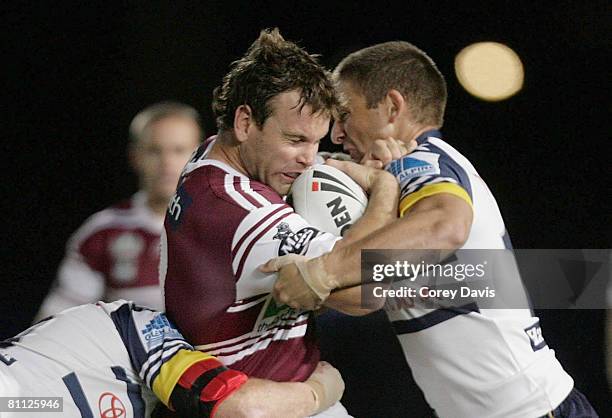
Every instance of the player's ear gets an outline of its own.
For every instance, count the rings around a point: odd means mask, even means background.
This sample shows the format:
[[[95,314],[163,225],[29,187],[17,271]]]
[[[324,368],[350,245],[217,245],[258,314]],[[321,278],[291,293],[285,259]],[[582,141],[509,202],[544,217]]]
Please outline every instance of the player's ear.
[[[384,105],[385,103],[389,123],[394,123],[402,113],[406,106],[406,102],[402,94],[398,90],[394,89],[390,89],[384,99]]]
[[[236,137],[239,142],[243,142],[247,140],[248,136],[249,130],[256,126],[253,116],[252,110],[249,106],[245,104],[237,107],[235,112],[234,121],[234,132]]]

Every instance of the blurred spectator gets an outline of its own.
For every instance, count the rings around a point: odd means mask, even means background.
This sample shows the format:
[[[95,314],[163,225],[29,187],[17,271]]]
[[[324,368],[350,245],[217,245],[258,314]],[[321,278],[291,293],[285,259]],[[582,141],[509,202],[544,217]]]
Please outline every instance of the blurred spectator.
[[[198,111],[184,104],[173,102],[162,102],[147,107],[135,116],[129,128],[130,138],[128,151],[131,165],[139,178],[140,190],[130,198],[92,215],[69,239],[65,256],[59,268],[58,275],[52,289],[43,302],[38,314],[38,319],[54,314],[68,307],[100,300],[111,301],[118,299],[132,300],[138,304],[160,310],[164,308],[158,277],[159,240],[167,205],[175,190],[181,170],[201,141],[202,133]]]

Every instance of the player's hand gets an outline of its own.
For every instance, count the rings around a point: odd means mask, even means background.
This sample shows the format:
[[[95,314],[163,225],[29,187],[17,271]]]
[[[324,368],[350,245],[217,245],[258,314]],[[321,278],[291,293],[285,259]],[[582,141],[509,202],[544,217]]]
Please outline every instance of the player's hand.
[[[278,304],[285,304],[295,309],[300,309],[312,310],[316,309],[321,305],[322,301],[307,283],[295,263],[298,262],[304,262],[308,259],[304,256],[293,254],[290,254],[270,260],[259,268],[262,272],[267,273],[278,272],[278,278],[273,287],[272,295]]]
[[[362,165],[349,161],[342,161],[330,159],[326,160],[326,164],[341,170],[354,180],[365,192],[369,194],[375,182],[378,175],[380,175],[381,170],[371,167]]]
[[[411,144],[410,147],[402,141],[391,138],[384,139],[379,139],[374,141],[360,162],[360,164],[375,168],[381,169],[391,162],[400,158],[409,153],[410,151],[417,144]]]
[[[345,388],[344,382],[338,370],[330,364],[326,362],[319,362],[316,368],[309,378],[304,382],[312,388],[315,399],[316,409],[311,415],[315,415],[329,408],[341,399]]]
[[[259,267],[259,270],[264,273],[271,273],[278,272],[281,268],[285,266],[293,263],[300,260],[308,260],[308,257],[296,254],[290,253],[289,254],[271,259],[267,262]]]
[[[337,283],[326,273],[323,260],[321,257],[310,260],[306,257],[293,254],[289,254],[269,261],[258,269],[265,273],[278,272],[278,278],[274,285],[272,295],[278,303],[287,305],[295,309],[313,310],[319,308],[323,302],[329,295],[332,290],[337,287]]]

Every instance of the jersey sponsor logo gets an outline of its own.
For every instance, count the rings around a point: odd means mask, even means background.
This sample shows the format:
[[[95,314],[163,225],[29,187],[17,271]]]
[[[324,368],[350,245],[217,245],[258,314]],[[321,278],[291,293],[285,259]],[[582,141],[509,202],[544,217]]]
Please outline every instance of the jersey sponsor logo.
[[[136,278],[138,270],[138,260],[144,248],[144,243],[142,237],[132,232],[124,232],[117,237],[110,245],[110,252],[113,262],[111,270],[111,274],[117,281],[126,283],[132,281]]]
[[[343,203],[342,199],[339,195],[338,197],[326,203],[326,207],[330,208],[330,213],[333,219],[336,226],[341,229],[341,236],[343,236],[346,229],[352,225],[350,223],[352,219],[350,213],[346,207]]]
[[[533,326],[529,327],[524,330],[530,340],[531,346],[534,352],[539,350],[543,348],[547,345],[544,339],[540,325],[538,320]]]
[[[440,168],[438,162],[439,155],[419,152],[419,159],[412,156],[405,157],[399,160],[394,161],[387,166],[387,170],[396,177],[402,188],[412,179],[429,175],[433,175],[440,174]]]
[[[161,345],[164,339],[181,339],[182,337],[178,330],[170,324],[167,318],[163,315],[156,315],[141,331],[149,351],[158,346]]]
[[[126,409],[122,401],[114,394],[110,392],[104,392],[100,395],[98,403],[100,418],[126,418]]]
[[[254,326],[254,331],[261,333],[290,322],[295,321],[297,315],[295,310],[286,305],[277,305],[274,299],[270,297],[267,304],[263,307],[259,317]]]
[[[169,223],[173,230],[177,229],[181,223],[184,216],[185,212],[193,202],[192,197],[188,194],[183,185],[180,185],[177,190],[177,191],[169,203],[167,216]]]
[[[281,222],[276,226],[277,232],[272,239],[281,240],[278,252],[279,256],[286,255],[290,253],[304,255],[308,248],[310,241],[317,236],[319,232],[317,229],[310,227],[303,228],[295,233],[290,229],[290,225],[285,222]]]
[[[0,362],[4,363],[5,365],[9,366],[18,360],[16,360],[16,359],[11,356],[7,354],[0,353]]]

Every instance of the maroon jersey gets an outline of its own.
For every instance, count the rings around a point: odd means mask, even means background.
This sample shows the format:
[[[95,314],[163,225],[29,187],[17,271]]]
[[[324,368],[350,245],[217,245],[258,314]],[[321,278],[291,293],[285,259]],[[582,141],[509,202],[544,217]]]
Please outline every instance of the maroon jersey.
[[[272,258],[291,253],[295,253],[314,257],[330,251],[338,238],[330,234],[318,231],[293,211],[273,189],[262,183],[252,180],[225,164],[215,160],[205,159],[204,144],[185,168],[182,181],[169,207],[162,236],[162,257],[160,274],[165,274],[165,301],[168,314],[188,340],[199,349],[214,355],[227,365],[253,376],[281,381],[303,381],[312,373],[319,359],[319,352],[309,326],[310,312],[275,305],[270,293],[277,275],[260,273],[257,268]]]
[[[66,255],[60,266],[56,283],[44,302],[39,313],[39,318],[52,315],[68,307],[100,300],[113,301],[119,299],[132,300],[139,304],[163,311],[163,298],[159,283],[158,265],[159,261],[159,239],[163,221],[146,206],[146,195],[140,191],[130,199],[92,215],[72,236],[67,245]]]

